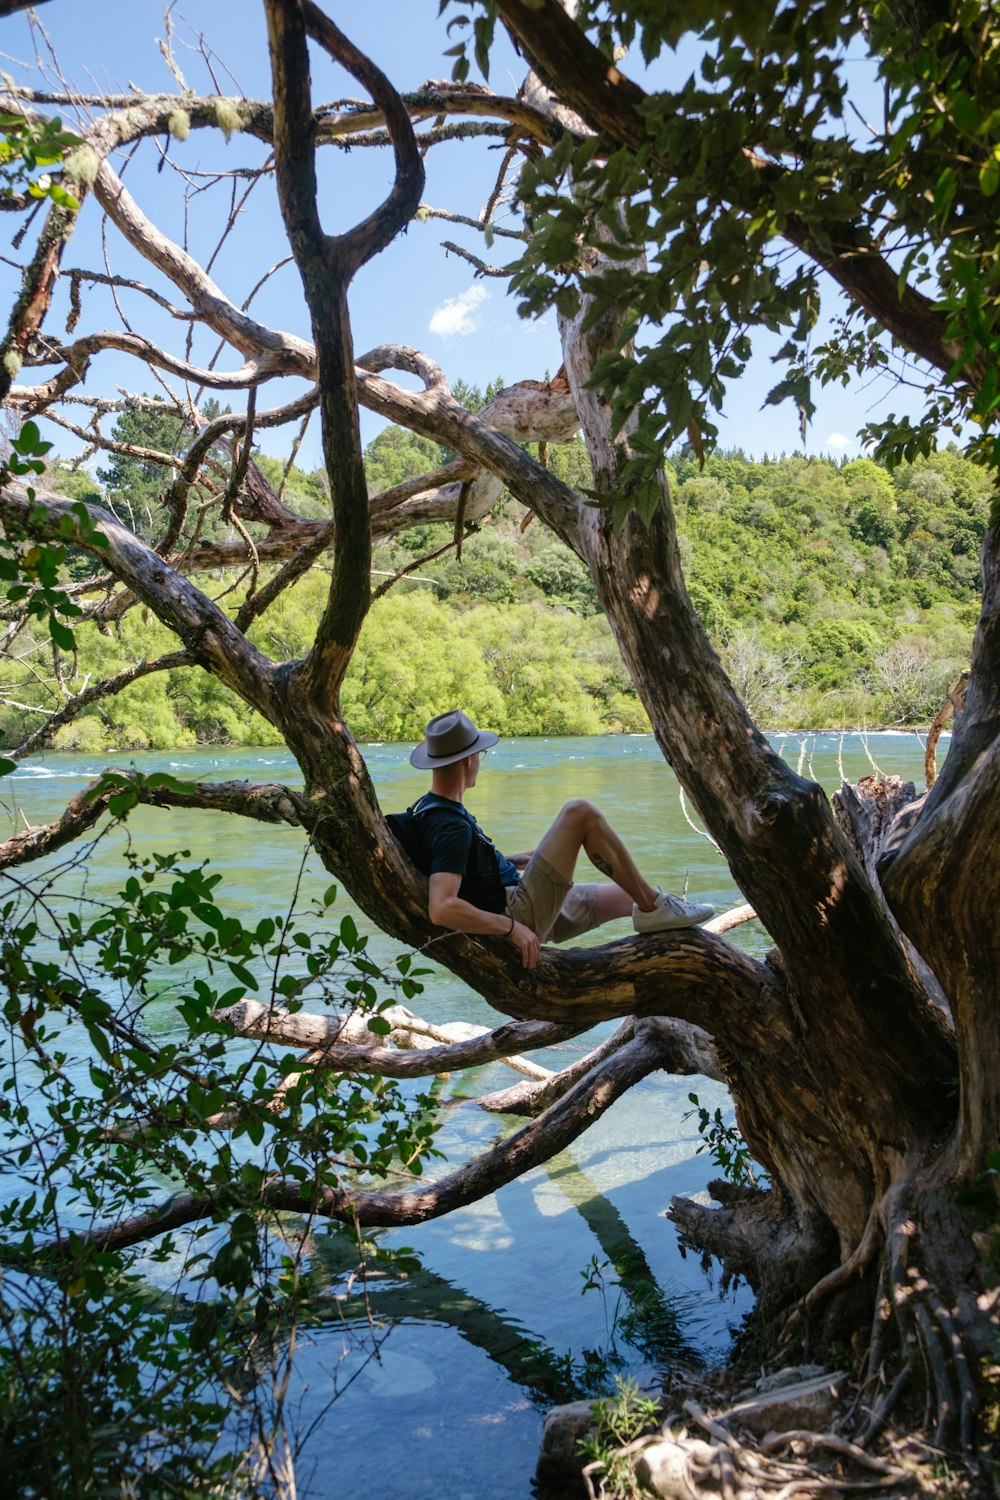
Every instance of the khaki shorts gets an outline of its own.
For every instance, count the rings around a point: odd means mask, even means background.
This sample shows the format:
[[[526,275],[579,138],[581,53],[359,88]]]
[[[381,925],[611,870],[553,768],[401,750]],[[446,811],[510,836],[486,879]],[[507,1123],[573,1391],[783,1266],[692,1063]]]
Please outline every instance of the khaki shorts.
[[[597,885],[572,883],[561,877],[543,857],[535,852],[522,874],[520,883],[507,889],[506,910],[509,915],[535,932],[542,942],[563,943],[600,925],[597,908]]]

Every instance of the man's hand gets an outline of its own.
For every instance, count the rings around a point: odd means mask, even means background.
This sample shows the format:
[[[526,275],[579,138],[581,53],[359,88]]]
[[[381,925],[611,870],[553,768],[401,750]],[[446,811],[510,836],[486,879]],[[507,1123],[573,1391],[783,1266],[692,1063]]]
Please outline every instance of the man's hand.
[[[535,968],[538,960],[541,945],[538,936],[524,924],[515,921],[514,925],[509,935],[509,940],[520,950],[523,967],[530,970]]]
[[[429,881],[428,916],[435,925],[474,936],[504,937],[520,950],[522,966],[530,970],[536,966],[541,945],[537,936],[529,927],[515,921],[509,930],[503,925],[511,919],[506,913],[498,913],[481,910],[458,896],[461,880],[458,874],[438,872],[431,875]]]
[[[525,868],[529,862],[534,851],[527,851],[505,856],[514,867],[520,870]]]

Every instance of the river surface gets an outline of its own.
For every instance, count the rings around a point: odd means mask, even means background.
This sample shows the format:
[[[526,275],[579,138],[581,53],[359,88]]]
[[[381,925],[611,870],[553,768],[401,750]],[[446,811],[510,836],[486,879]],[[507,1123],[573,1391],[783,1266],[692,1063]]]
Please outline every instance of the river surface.
[[[688,1094],[732,1119],[726,1091],[711,1081],[658,1074],[630,1091],[568,1151],[472,1208],[387,1238],[414,1248],[424,1269],[408,1281],[371,1292],[383,1340],[377,1359],[355,1325],[322,1324],[301,1340],[291,1404],[294,1428],[309,1433],[296,1464],[299,1500],[325,1500],[366,1490],[385,1500],[528,1500],[544,1416],[565,1371],[620,1371],[650,1382],[672,1346],[719,1360],[752,1303],[745,1288],[721,1290],[712,1268],[681,1254],[666,1211],[674,1194],[701,1196],[717,1170],[699,1147]],[[742,900],[726,866],[701,832],[650,736],[508,740],[489,753],[468,806],[506,850],[532,848],[562,803],[577,796],[598,804],[622,834],[650,881],[727,909]],[[212,813],[139,809],[128,818],[128,835],[141,852],[185,848],[223,874],[226,904],[238,914],[285,909],[304,857],[302,834]],[[291,757],[275,749],[50,756],[24,764],[4,785],[4,804],[16,827],[46,823],[99,771],[113,764],[201,780],[301,781]],[[876,768],[923,783],[923,743],[913,734],[774,736],[788,762],[832,792],[843,775],[852,781]],[[516,1082],[516,1075],[496,1064],[446,1084],[447,1110],[438,1143],[453,1166],[496,1140],[513,1122],[477,1109],[474,1096]],[[430,1019],[497,1024],[497,1014],[444,970],[435,969],[412,1007]],[[424,790],[425,778],[407,765],[408,746],[372,745],[364,751],[384,809],[401,810]],[[118,889],[123,831],[99,843],[86,868],[93,893]],[[565,1066],[611,1029],[607,1026],[535,1058],[551,1068]],[[307,861],[300,906],[327,887],[330,877]],[[758,954],[769,945],[758,923],[749,924],[732,938]],[[371,934],[372,956],[388,962],[399,948],[381,934]],[[342,893],[336,911],[352,909]]]

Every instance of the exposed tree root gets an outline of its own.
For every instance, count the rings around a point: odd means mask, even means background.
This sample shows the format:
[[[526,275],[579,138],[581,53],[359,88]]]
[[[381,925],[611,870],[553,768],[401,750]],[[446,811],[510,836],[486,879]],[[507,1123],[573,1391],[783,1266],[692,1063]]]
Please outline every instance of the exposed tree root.
[[[807,1218],[799,1215],[778,1191],[745,1187],[740,1189],[720,1180],[708,1183],[708,1192],[719,1206],[714,1208],[677,1197],[671,1200],[668,1216],[677,1225],[682,1246],[717,1258],[722,1263],[724,1282],[737,1276],[746,1280],[757,1293],[759,1319],[768,1323],[775,1317],[783,1318],[809,1288],[816,1286],[820,1273],[830,1262],[831,1239],[829,1229],[818,1215]]]
[[[810,1289],[804,1300],[804,1309],[807,1314],[812,1313],[822,1300],[847,1283],[853,1277],[861,1275],[871,1263],[879,1244],[879,1225],[877,1208],[873,1206],[861,1239],[852,1254],[839,1266],[825,1276]]]
[[[712,1183],[710,1190],[722,1206],[714,1210],[675,1199],[670,1211],[686,1242],[723,1260],[724,1276],[743,1275],[759,1294],[755,1321],[773,1343],[775,1322],[784,1321],[783,1333],[788,1351],[850,1338],[861,1383],[854,1409],[845,1420],[852,1440],[864,1447],[894,1420],[918,1423],[938,1450],[951,1450],[961,1463],[988,1463],[986,1447],[976,1448],[976,1429],[983,1398],[976,1384],[1000,1338],[1000,1289],[987,1261],[977,1250],[973,1235],[976,1217],[957,1202],[952,1181],[927,1179],[918,1164],[909,1163],[876,1202],[855,1251],[804,1291],[801,1278],[810,1261],[801,1255],[807,1234],[789,1208],[771,1196]],[[813,1264],[829,1261],[830,1244],[813,1225]],[[859,1336],[859,1316],[873,1290],[874,1300],[867,1341]],[[798,1262],[784,1252],[790,1243],[800,1254]]]
[[[613,1457],[612,1469],[625,1460],[643,1487],[665,1500],[696,1500],[700,1497],[718,1496],[728,1500],[749,1500],[767,1495],[770,1500],[788,1500],[807,1494],[860,1494],[908,1490],[921,1483],[920,1475],[889,1460],[871,1454],[838,1433],[796,1429],[770,1434],[760,1441],[739,1427],[733,1411],[710,1416],[699,1402],[689,1398],[683,1401],[684,1422],[678,1423],[676,1416],[668,1417],[658,1434],[635,1441]],[[591,1464],[585,1476],[592,1496],[614,1494],[617,1488],[594,1483],[605,1464]],[[785,1456],[777,1456],[784,1449],[792,1450]]]
[[[679,1372],[668,1378],[659,1428],[617,1448],[610,1446],[582,1470],[583,1485],[592,1500],[617,1500],[643,1492],[668,1500],[786,1500],[809,1495],[923,1495],[984,1496],[994,1492],[988,1481],[981,1488],[975,1471],[957,1457],[944,1464],[945,1454],[918,1434],[889,1433],[880,1452],[873,1452],[849,1432],[856,1406],[843,1402],[849,1391],[843,1378],[794,1369],[761,1379],[753,1389],[733,1394],[724,1375],[706,1380]],[[802,1425],[782,1426],[782,1419],[801,1413]],[[814,1405],[814,1396],[825,1392],[826,1404]],[[777,1419],[777,1431],[767,1428],[771,1412]],[[543,1487],[543,1497],[563,1493]]]

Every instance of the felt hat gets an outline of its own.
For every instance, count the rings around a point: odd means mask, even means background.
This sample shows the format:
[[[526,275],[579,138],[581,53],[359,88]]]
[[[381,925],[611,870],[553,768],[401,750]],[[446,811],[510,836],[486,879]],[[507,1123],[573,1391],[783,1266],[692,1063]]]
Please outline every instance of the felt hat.
[[[410,754],[410,764],[423,770],[446,766],[498,744],[499,736],[492,731],[480,731],[463,711],[448,711],[432,719],[426,727],[424,740]]]

